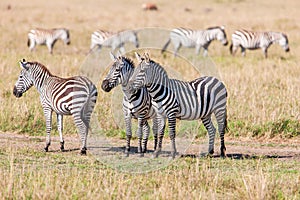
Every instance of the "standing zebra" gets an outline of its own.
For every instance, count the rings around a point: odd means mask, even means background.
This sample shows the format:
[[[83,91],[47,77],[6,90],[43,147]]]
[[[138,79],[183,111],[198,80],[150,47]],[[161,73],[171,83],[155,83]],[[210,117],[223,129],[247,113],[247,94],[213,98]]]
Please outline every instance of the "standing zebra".
[[[206,56],[208,51],[208,47],[213,40],[219,40],[225,47],[228,43],[225,31],[223,26],[218,26],[216,27],[212,27],[205,30],[194,30],[183,28],[176,28],[171,31],[169,39],[162,49],[162,53],[166,50],[170,42],[172,42],[175,50],[174,55],[177,56],[177,54],[181,46],[187,47],[190,48],[196,48],[196,52],[197,56],[200,52],[201,47],[202,48],[204,49],[203,56]]]
[[[130,30],[118,32],[117,33],[101,30],[99,30],[92,33],[91,38],[91,44],[90,49],[92,49],[96,46],[100,47],[101,48],[103,46],[107,47],[111,47],[113,52],[116,48],[120,48],[121,53],[125,53],[125,49],[124,47],[125,43],[130,42],[134,44],[137,49],[139,47],[139,43],[136,31]]]
[[[18,79],[14,87],[13,92],[14,95],[19,98],[33,85],[35,86],[40,94],[40,98],[46,120],[46,145],[44,149],[47,152],[51,142],[50,135],[52,124],[52,112],[54,111],[57,115],[57,124],[60,137],[61,150],[64,151],[64,140],[62,135],[63,125],[63,115],[72,115],[76,126],[77,126],[82,144],[81,149],[81,154],[86,154],[86,147],[89,124],[92,112],[96,103],[97,93],[97,88],[88,78],[79,76],[68,78],[62,78],[52,75],[48,69],[43,65],[37,62],[27,62],[24,60],[19,63],[22,69]]]
[[[126,136],[127,144],[125,152],[128,157],[130,149],[130,141],[132,136],[131,125],[131,119],[134,118],[138,120],[138,124],[137,135],[139,140],[138,151],[143,156],[147,149],[147,142],[149,135],[150,129],[147,120],[151,118],[153,119],[154,148],[155,152],[154,156],[157,156],[156,152],[160,152],[163,136],[164,136],[165,120],[161,115],[157,115],[155,108],[155,102],[152,102],[152,98],[145,87],[142,88],[133,93],[129,92],[128,82],[134,70],[134,65],[132,61],[128,58],[122,56],[116,57],[111,53],[111,58],[114,62],[110,69],[110,70],[106,77],[102,83],[102,89],[106,92],[110,92],[112,89],[120,84],[122,85],[122,90],[124,95],[123,100],[123,109],[125,121],[126,129]],[[143,132],[144,132],[143,145],[142,141]],[[158,131],[159,133],[159,144],[158,141]],[[158,142],[158,148],[156,147]]]
[[[176,154],[175,136],[176,118],[184,120],[192,120],[201,119],[209,135],[209,143],[208,154],[211,155],[214,153],[214,141],[216,130],[211,120],[211,117],[214,112],[216,117],[221,141],[221,156],[224,157],[226,148],[225,149],[224,136],[225,130],[227,126],[227,116],[226,112],[227,92],[223,83],[214,77],[201,77],[189,82],[180,81],[175,79],[169,79],[165,70],[157,63],[150,59],[148,54],[145,54],[145,58],[141,58],[136,52],[136,56],[140,64],[135,70],[129,82],[129,86],[132,91],[134,91],[142,87],[146,87],[152,98],[158,105],[158,112],[168,118],[169,132],[172,148],[172,157],[174,158]]]
[[[289,48],[287,35],[279,32],[256,32],[244,30],[236,30],[232,35],[232,43],[230,46],[230,51],[232,55],[235,55],[236,51],[237,51],[238,47],[241,47],[242,56],[245,56],[245,50],[248,49],[252,50],[261,48],[264,54],[264,57],[267,58],[267,50],[270,46],[271,44],[276,43],[278,43],[287,53],[289,50]]]
[[[28,34],[28,40],[27,44],[31,52],[33,50],[37,44],[40,45],[45,45],[48,47],[49,53],[53,54],[52,53],[53,51],[53,47],[56,41],[60,39],[66,44],[69,45],[70,43],[70,37],[69,30],[64,28],[54,29],[42,29],[38,28],[36,29],[32,29]]]

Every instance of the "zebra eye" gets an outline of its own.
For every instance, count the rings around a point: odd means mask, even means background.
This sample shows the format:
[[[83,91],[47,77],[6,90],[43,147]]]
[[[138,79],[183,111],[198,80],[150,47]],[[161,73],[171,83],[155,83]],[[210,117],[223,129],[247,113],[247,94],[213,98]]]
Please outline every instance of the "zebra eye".
[[[24,77],[22,76],[21,74],[19,77],[20,79]]]

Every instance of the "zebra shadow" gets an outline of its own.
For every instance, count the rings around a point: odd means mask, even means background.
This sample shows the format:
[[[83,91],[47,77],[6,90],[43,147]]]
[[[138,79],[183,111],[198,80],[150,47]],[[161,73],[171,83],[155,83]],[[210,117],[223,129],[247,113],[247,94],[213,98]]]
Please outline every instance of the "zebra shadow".
[[[280,159],[287,158],[291,158],[294,156],[289,156],[271,155],[253,155],[238,153],[235,153],[231,154],[226,154],[226,158],[230,159],[237,160],[256,159]],[[183,154],[179,156],[181,157],[184,158],[190,157],[188,158],[205,158],[209,157],[205,154]],[[211,155],[213,156],[208,156],[211,158],[224,158],[219,155]]]
[[[103,147],[95,146],[90,146],[89,149],[96,152],[103,152],[105,154],[118,154],[122,153],[125,154],[125,150],[126,148],[125,146],[121,147],[119,146],[111,147],[107,147],[101,146]],[[138,147],[135,146],[131,146],[130,149],[129,155],[139,155],[138,151]],[[159,156],[166,157],[170,156],[171,155],[171,151],[166,151],[162,150],[159,154]],[[144,154],[146,157],[147,155],[152,156],[154,152],[154,150],[153,149],[147,149],[147,150]]]
[[[52,150],[47,151],[51,153],[64,152],[71,152],[78,151],[81,149],[79,148],[72,148],[70,149],[64,149],[62,152],[60,149]]]

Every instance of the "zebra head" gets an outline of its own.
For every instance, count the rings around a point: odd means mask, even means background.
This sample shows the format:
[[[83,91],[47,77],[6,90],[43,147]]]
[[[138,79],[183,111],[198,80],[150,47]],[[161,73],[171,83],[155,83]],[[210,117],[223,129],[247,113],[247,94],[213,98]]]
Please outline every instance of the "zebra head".
[[[131,92],[134,92],[139,89],[143,87],[148,85],[150,82],[147,76],[147,71],[150,67],[151,63],[150,62],[149,54],[147,53],[145,53],[145,58],[141,57],[136,51],[135,53],[137,61],[138,59],[139,64],[134,70],[133,74],[130,79],[128,84]]]
[[[289,52],[290,49],[289,48],[288,39],[286,34],[280,33],[280,36],[278,40],[278,44],[287,52]]]
[[[211,33],[214,39],[218,40],[219,41],[225,46],[228,44],[227,38],[224,26],[220,26],[216,27],[213,27],[206,29],[212,32]]]
[[[112,89],[120,84],[122,84],[125,88],[134,70],[134,66],[132,61],[130,59],[120,55],[120,56],[117,57],[111,53],[110,52],[110,56],[113,61],[113,63],[111,67],[109,72],[106,77],[102,82],[101,88],[106,92],[110,92],[111,90]]]
[[[70,40],[70,34],[68,29],[62,28],[64,29],[60,29],[60,33],[61,31],[60,35],[60,39],[63,40],[64,43],[68,45],[70,45],[71,41]]]
[[[127,35],[128,37],[127,41],[133,43],[137,49],[139,46],[139,42],[138,38],[137,33],[136,31],[127,31]],[[125,35],[124,37],[126,37],[126,32],[125,32],[124,36]]]
[[[25,61],[25,59],[23,59],[23,60],[19,62],[19,64],[22,69],[18,79],[15,85],[13,90],[13,94],[18,98],[22,96],[22,94],[26,92],[29,88],[30,89],[33,84],[33,79],[32,79],[29,71],[30,69],[30,63]]]

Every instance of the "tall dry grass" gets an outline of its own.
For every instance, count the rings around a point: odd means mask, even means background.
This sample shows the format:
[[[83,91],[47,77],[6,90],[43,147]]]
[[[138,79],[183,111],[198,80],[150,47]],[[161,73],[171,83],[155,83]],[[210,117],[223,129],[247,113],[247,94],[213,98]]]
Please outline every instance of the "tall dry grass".
[[[281,1],[216,0],[212,1],[169,1],[165,0],[157,2],[159,12],[146,12],[141,9],[141,2],[133,0],[125,1],[115,0],[108,2],[103,0],[71,1],[46,1],[32,0],[24,2],[16,0],[1,0],[0,5],[0,130],[6,132],[16,132],[24,134],[44,135],[44,118],[37,91],[31,89],[19,100],[12,95],[12,89],[20,71],[17,62],[22,58],[38,61],[46,65],[52,73],[64,77],[80,74],[82,67],[89,67],[83,63],[89,50],[90,35],[94,30],[101,28],[113,31],[146,27],[163,27],[169,29],[182,26],[197,29],[224,24],[229,40],[234,30],[240,28],[255,30],[270,30],[286,32],[289,38],[291,52],[287,54],[276,45],[270,46],[268,59],[264,59],[261,51],[247,51],[247,56],[243,59],[238,52],[235,58],[230,56],[228,48],[217,42],[210,44],[209,53],[211,57],[229,91],[228,114],[230,130],[229,134],[237,139],[241,137],[254,136],[280,137],[291,137],[299,134],[300,92],[299,48],[300,40],[298,23],[300,2],[291,0]],[[46,154],[31,148],[14,149],[14,143],[10,147],[4,144],[0,149],[0,198],[17,199],[21,198],[46,199],[53,198],[76,199],[112,199],[136,198],[147,199],[178,199],[182,198],[201,199],[299,199],[299,161],[284,162],[273,159],[225,160],[213,159],[180,159],[173,165],[163,170],[142,174],[127,174],[112,170],[102,165],[92,157],[78,157],[76,153]],[[31,53],[27,47],[27,32],[34,27],[65,27],[71,30],[71,46],[65,46],[60,41],[54,46],[54,55],[49,55],[45,47],[38,46],[36,51]],[[105,130],[120,132],[115,125],[111,112],[111,95],[100,90],[101,73],[95,82],[99,89],[99,97],[95,112],[101,127]],[[194,72],[177,65],[181,62],[155,55],[155,60],[167,66],[176,66],[179,72],[186,73],[192,77]],[[66,116],[64,134],[75,134],[76,132],[72,119]],[[98,66],[104,69],[108,66]]]

